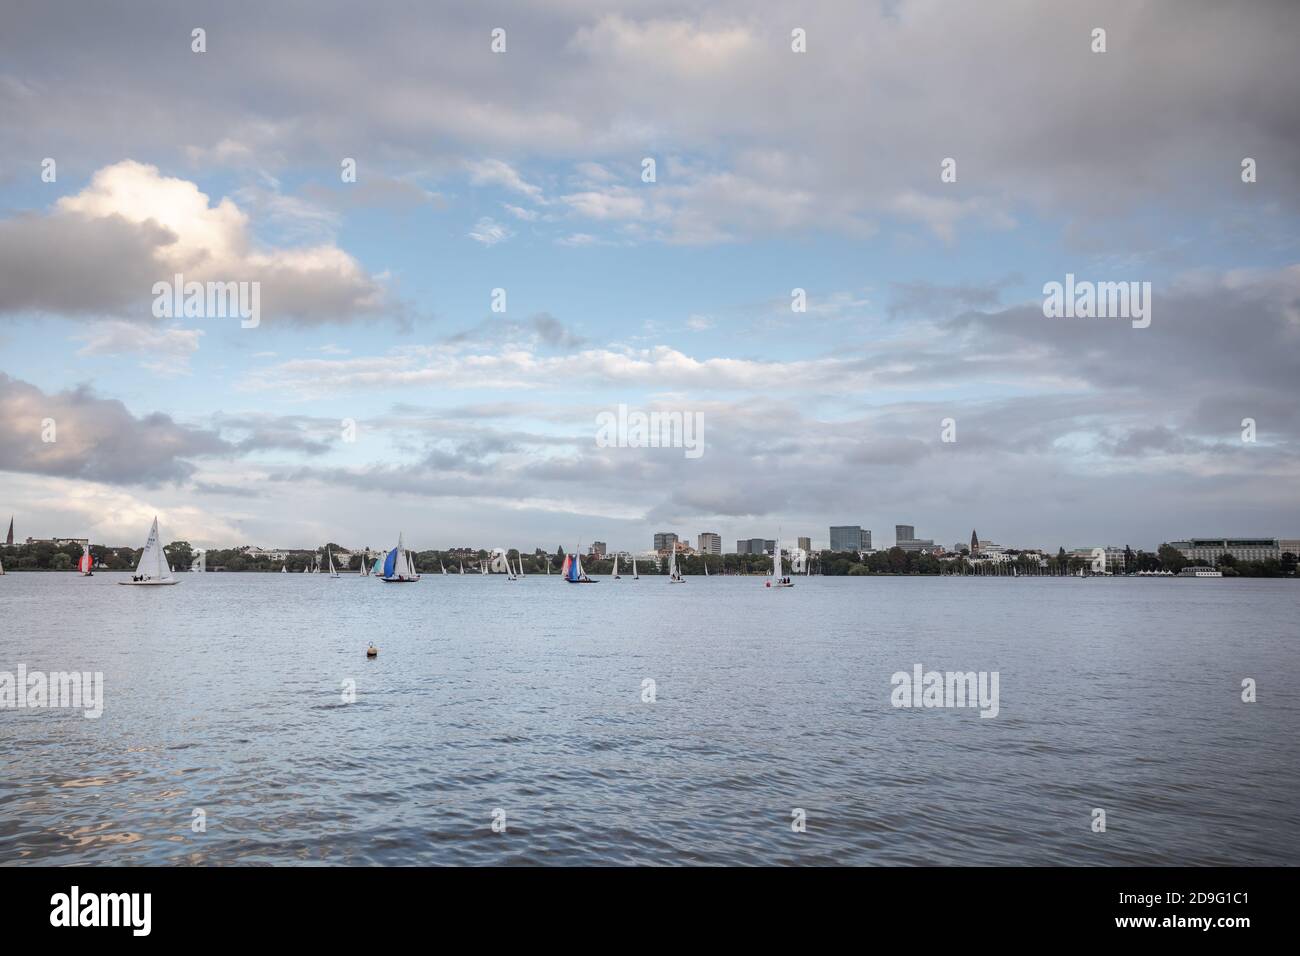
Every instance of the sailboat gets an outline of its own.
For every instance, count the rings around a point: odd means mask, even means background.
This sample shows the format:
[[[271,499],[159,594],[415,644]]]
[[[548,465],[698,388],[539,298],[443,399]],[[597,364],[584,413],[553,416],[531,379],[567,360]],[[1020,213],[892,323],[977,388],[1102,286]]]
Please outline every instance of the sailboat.
[[[83,545],[83,554],[78,562],[78,569],[82,576],[93,576],[93,560],[90,554],[89,545]]]
[[[288,573],[287,570],[287,565],[282,563],[282,566],[281,573]]]
[[[524,572],[522,562],[522,554],[517,559],[517,575],[520,579],[524,576]]]
[[[373,563],[370,572],[371,575],[382,578],[383,569],[383,565],[385,558],[385,554],[380,554]]]
[[[409,552],[405,549],[403,537],[400,532],[397,547],[387,553],[383,560],[382,576],[381,580],[387,583],[411,583],[418,582],[419,578],[410,560]]]
[[[707,560],[705,560],[704,565],[704,576],[710,576],[708,567]]]
[[[793,582],[790,577],[782,577],[781,550],[779,536],[774,546],[773,558],[774,562],[772,576],[765,584],[766,587],[794,587]]]
[[[674,544],[670,549],[669,572],[669,583],[684,583],[684,580],[677,565],[676,554],[676,548]]]
[[[576,552],[572,554],[566,554],[561,573],[562,578],[568,583],[597,583],[586,575],[582,567],[580,553]]]
[[[639,574],[637,570],[635,555],[633,555],[632,560],[633,576],[633,580],[639,580]]]
[[[407,551],[407,564],[409,573],[413,575],[418,579],[419,575],[416,565],[416,557],[414,552]]]
[[[150,532],[135,573],[130,581],[118,581],[122,585],[148,585],[153,586],[174,585],[180,582],[173,576],[162,547],[159,536],[158,520],[155,516]]]
[[[439,559],[440,569],[440,573],[443,575],[447,575],[447,571],[443,562],[441,558]]]
[[[465,573],[463,562],[462,558],[459,565],[459,571],[460,575],[464,575]]]
[[[332,552],[327,548],[328,563],[329,571],[329,577],[332,579],[338,579],[340,576],[335,567],[332,557]]]
[[[618,555],[616,552],[614,561],[612,579],[617,580],[621,579],[621,575],[619,574],[618,563]]]
[[[361,559],[360,564],[359,576],[364,577],[369,576],[371,567],[369,559],[369,550],[367,548]]]
[[[0,576],[3,576],[5,573],[2,561],[0,561]]]

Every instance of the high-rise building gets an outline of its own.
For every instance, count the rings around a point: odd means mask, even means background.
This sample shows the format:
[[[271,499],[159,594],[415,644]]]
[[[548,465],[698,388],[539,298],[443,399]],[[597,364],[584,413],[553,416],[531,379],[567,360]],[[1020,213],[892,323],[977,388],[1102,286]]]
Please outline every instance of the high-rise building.
[[[736,554],[741,555],[749,553],[749,543],[748,539],[738,539],[736,543]]]
[[[668,532],[661,532],[654,535],[654,550],[659,552],[674,550],[679,539],[676,533]]]
[[[607,546],[605,542],[599,541],[594,541],[591,543],[589,553],[593,556],[599,558],[603,558],[606,556]]]
[[[797,547],[807,552],[811,552],[811,541],[810,537],[799,537],[797,540]]]
[[[901,546],[905,542],[915,540],[915,527],[910,525],[901,525],[896,525],[896,545]]]
[[[872,532],[868,529],[862,529],[861,534],[861,550],[865,551],[869,551],[873,550],[872,543]]]
[[[857,551],[861,549],[864,538],[863,529],[859,526],[830,526],[829,531],[830,550],[838,552],[845,551]],[[866,532],[868,541],[870,532]]]
[[[697,551],[702,554],[722,554],[722,540],[719,534],[708,532],[703,532],[698,534],[697,539]]]

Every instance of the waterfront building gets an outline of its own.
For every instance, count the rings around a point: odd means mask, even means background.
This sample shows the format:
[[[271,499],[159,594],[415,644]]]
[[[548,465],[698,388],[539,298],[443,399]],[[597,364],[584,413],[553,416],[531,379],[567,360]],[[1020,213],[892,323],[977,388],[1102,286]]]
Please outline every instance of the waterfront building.
[[[896,526],[896,545],[901,547],[904,542],[915,540],[915,526],[900,524]]]
[[[589,551],[590,555],[597,558],[605,558],[607,550],[607,544],[602,541],[593,541],[590,546]]]
[[[1300,557],[1300,539],[1279,539],[1279,549],[1282,554],[1289,553]]]
[[[1116,573],[1123,573],[1126,569],[1125,549],[1123,547],[1107,546],[1103,550],[1105,554],[1105,570]],[[1073,548],[1069,556],[1088,562],[1093,562],[1095,547]]]
[[[698,534],[697,539],[697,550],[702,554],[713,554],[720,555],[722,552],[722,540],[719,534],[709,532],[703,532]]]
[[[1268,559],[1280,559],[1282,549],[1277,538],[1194,538],[1169,543],[1188,559],[1209,561],[1214,564],[1222,554],[1230,554],[1235,560],[1253,562]]]
[[[806,552],[811,553],[811,541],[810,537],[798,537],[797,542],[797,546]]]

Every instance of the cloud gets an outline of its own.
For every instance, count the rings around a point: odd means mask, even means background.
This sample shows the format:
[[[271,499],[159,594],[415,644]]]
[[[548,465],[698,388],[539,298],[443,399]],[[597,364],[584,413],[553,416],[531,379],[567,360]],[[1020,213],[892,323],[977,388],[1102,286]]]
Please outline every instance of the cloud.
[[[506,241],[513,237],[514,233],[507,227],[488,217],[482,217],[477,222],[472,230],[468,233],[469,237],[489,247]]]
[[[214,431],[183,425],[162,412],[136,417],[118,400],[97,397],[88,387],[50,394],[0,371],[0,405],[6,412],[0,419],[0,470],[88,480],[94,482],[146,485],[182,481],[195,472],[191,457],[228,454],[233,448]],[[47,421],[53,421],[53,441],[48,441]]]
[[[467,163],[471,182],[476,185],[491,185],[500,186],[523,195],[535,201],[543,200],[542,189],[528,182],[508,163],[495,159],[484,159]]]
[[[153,327],[117,320],[111,320],[93,324],[84,334],[76,337],[85,343],[76,354],[84,356],[114,356],[128,354],[142,354],[150,357],[142,366],[165,376],[189,374],[189,360],[198,350],[204,331],[195,329]]]
[[[352,257],[332,243],[290,247],[263,247],[253,241],[248,216],[228,197],[213,205],[193,182],[162,175],[156,167],[127,160],[98,170],[83,191],[62,198],[44,215],[23,214],[0,221],[0,313],[110,314],[125,319],[152,321],[153,284],[182,273],[187,281],[261,282],[262,321],[273,323],[285,320],[308,324],[376,316],[389,306],[383,287]],[[278,215],[303,215],[303,206],[280,206]]]

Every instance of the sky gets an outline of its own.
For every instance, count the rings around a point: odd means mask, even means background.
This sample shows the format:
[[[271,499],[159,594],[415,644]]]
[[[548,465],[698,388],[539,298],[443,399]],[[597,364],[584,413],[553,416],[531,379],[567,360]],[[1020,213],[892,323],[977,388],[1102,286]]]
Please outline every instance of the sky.
[[[860,524],[887,547],[900,523],[948,547],[971,536],[1019,547],[1154,546],[1187,536],[1300,536],[1300,95],[1300,4],[1202,2],[760,2],[340,3],[39,3],[8,2],[0,39],[0,519],[14,514],[16,538],[66,536],[138,547],[157,514],[165,537],[204,547],[392,546],[400,530],[411,547],[650,547],[655,531],[740,537],[828,540],[829,525]],[[1150,284],[1151,321],[1045,316],[1044,285],[1066,278]],[[687,414],[701,423],[702,450],[599,443],[599,415],[619,408]],[[257,324],[222,315],[160,316],[154,283],[257,283]]]

